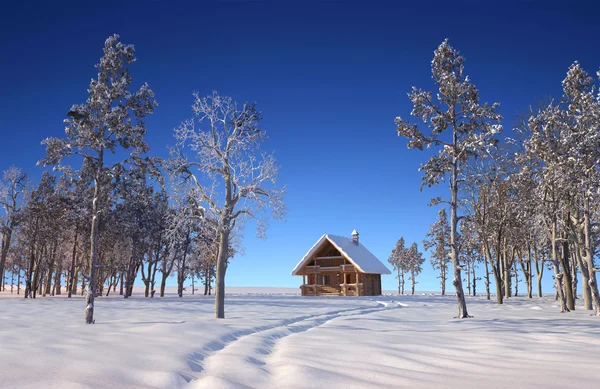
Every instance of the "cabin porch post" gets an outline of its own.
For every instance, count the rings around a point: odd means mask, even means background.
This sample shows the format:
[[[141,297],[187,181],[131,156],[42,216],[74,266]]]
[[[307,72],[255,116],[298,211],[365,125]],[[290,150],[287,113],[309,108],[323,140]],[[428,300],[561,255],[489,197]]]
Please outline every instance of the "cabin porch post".
[[[303,273],[302,278],[302,280],[301,295],[304,296],[306,295],[306,277]]]

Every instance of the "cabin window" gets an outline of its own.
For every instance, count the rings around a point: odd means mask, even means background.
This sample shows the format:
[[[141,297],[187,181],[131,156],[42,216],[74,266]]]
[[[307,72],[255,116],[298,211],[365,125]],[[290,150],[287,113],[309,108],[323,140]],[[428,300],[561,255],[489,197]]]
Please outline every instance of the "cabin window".
[[[329,275],[322,275],[322,283],[320,284],[325,285],[331,285],[331,276]]]

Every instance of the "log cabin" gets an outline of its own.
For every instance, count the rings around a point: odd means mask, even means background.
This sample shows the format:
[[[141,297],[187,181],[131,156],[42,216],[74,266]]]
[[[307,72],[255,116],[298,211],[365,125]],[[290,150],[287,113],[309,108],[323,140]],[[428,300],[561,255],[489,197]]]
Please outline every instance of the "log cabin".
[[[337,296],[376,296],[382,294],[381,279],[381,274],[391,274],[390,270],[363,245],[359,241],[359,234],[355,229],[350,238],[328,234],[323,235],[313,246],[292,271],[293,276],[302,276],[303,281],[300,287],[302,296],[332,295]]]

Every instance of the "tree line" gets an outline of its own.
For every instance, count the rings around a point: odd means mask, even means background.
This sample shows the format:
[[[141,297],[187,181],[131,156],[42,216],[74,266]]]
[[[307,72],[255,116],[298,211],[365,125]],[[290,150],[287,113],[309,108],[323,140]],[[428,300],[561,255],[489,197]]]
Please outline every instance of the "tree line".
[[[141,276],[145,297],[165,296],[166,279],[176,274],[178,296],[183,296],[185,282],[191,279],[193,294],[197,284],[204,286],[204,294],[215,292],[215,317],[224,318],[224,283],[227,266],[233,255],[241,250],[240,240],[246,220],[253,220],[258,227],[258,237],[265,237],[268,218],[281,219],[285,213],[283,198],[286,189],[277,185],[278,166],[273,155],[261,149],[267,133],[260,127],[261,115],[255,104],[239,105],[231,99],[214,92],[205,98],[195,93],[192,106],[193,116],[174,129],[175,145],[170,149],[168,159],[150,155],[145,118],[158,107],[153,90],[146,84],[132,91],[132,77],[129,69],[136,61],[134,46],[121,43],[117,34],[105,40],[102,57],[96,67],[98,76],[90,82],[87,101],[72,106],[66,115],[64,138],[45,138],[46,155],[37,165],[52,167],[52,171],[45,170],[37,184],[32,183],[21,169],[12,167],[5,171],[0,182],[0,205],[3,210],[0,220],[1,251],[0,264],[0,288],[19,294],[24,284],[24,298],[63,294],[86,294],[85,323],[94,323],[95,298],[118,293],[125,298],[131,297],[136,278]]]
[[[534,287],[542,297],[542,278],[546,269],[552,272],[556,295],[562,313],[576,309],[578,279],[581,279],[583,308],[600,316],[600,298],[597,285],[595,260],[598,256],[600,193],[600,98],[595,80],[576,62],[570,66],[562,83],[563,96],[532,108],[518,120],[509,136],[501,138],[502,128],[498,103],[488,104],[480,102],[479,92],[464,71],[464,57],[445,40],[435,51],[431,67],[433,80],[437,87],[436,94],[415,87],[408,95],[414,106],[411,115],[423,122],[420,126],[397,116],[396,121],[398,135],[408,139],[407,147],[422,150],[429,148],[438,152],[420,166],[423,176],[422,188],[444,183],[448,185],[448,196],[432,198],[430,206],[442,205],[438,221],[433,224],[424,245],[431,253],[433,267],[440,272],[443,294],[446,278],[451,280],[456,292],[459,318],[468,318],[463,282],[467,282],[469,294],[476,294],[476,265],[483,264],[487,299],[491,298],[490,284],[494,284],[496,302],[502,305],[504,298],[518,294],[519,281],[524,279],[527,297],[532,298]]]

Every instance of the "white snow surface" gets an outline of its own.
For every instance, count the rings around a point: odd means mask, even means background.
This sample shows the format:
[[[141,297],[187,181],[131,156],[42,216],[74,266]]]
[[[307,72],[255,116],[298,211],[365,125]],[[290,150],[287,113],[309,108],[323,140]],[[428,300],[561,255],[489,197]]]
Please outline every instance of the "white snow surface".
[[[390,270],[376,257],[361,243],[355,244],[352,239],[340,236],[329,234],[324,234],[300,261],[293,270],[292,275],[296,274],[319,248],[326,239],[330,242],[351,262],[364,273],[377,274],[391,274]]]
[[[468,307],[473,319],[452,319],[456,312],[456,297],[435,295],[358,297],[307,297],[254,289],[252,293],[233,293],[230,288],[226,303],[226,320],[213,320],[213,297],[192,296],[146,299],[138,295],[126,300],[117,296],[97,299],[95,306],[96,325],[84,325],[84,298],[47,297],[29,300],[0,293],[0,345],[3,357],[0,366],[0,388],[261,388],[578,388],[596,388],[600,377],[600,318],[591,317],[579,307],[575,312],[562,315],[552,297],[542,299],[510,298],[501,307],[480,297],[468,298]]]

